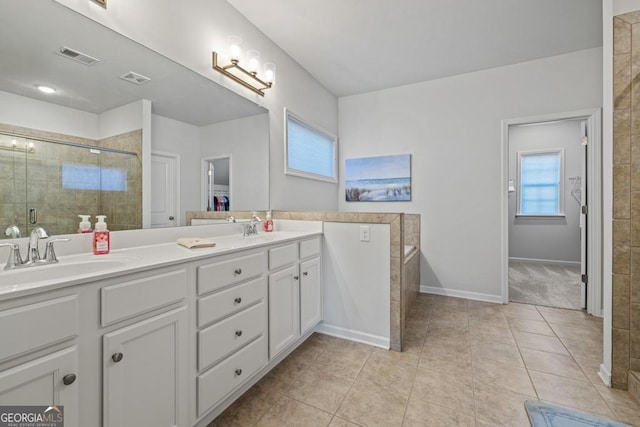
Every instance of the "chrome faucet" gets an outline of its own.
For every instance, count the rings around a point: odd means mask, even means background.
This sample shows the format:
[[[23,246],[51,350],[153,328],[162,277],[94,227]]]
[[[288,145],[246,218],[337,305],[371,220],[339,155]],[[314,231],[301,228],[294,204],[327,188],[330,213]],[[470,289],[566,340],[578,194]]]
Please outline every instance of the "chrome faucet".
[[[263,221],[258,217],[256,212],[253,212],[252,215],[251,220],[249,224],[245,224],[244,227],[243,236],[257,235],[258,233],[256,226],[258,224]]]
[[[22,237],[21,233],[19,229],[16,225],[11,225],[6,229],[5,234],[5,235],[15,239],[16,238],[20,238]]]
[[[50,237],[42,227],[37,227],[32,230],[30,236],[27,251],[27,255],[25,259],[22,258],[19,245],[16,243],[0,243],[0,247],[10,247],[10,251],[8,259],[4,269],[8,270],[39,265],[59,263],[54,250],[54,243],[60,241],[68,241],[71,239],[65,238],[55,238],[47,241],[44,255],[44,259],[40,257],[38,245],[38,241]]]
[[[33,263],[41,260],[39,252],[38,244],[38,240],[43,239],[49,238],[49,236],[45,229],[41,227],[35,227],[30,234],[26,258],[24,263]]]

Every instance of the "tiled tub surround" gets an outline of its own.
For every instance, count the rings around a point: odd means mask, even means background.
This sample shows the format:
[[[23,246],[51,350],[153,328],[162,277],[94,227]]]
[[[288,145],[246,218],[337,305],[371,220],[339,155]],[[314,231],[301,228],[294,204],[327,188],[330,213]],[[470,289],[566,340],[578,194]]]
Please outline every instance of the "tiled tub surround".
[[[75,233],[79,220],[77,214],[94,215],[105,214],[111,231],[141,228],[142,174],[141,161],[142,131],[137,130],[98,140],[8,125],[0,123],[0,137],[3,146],[10,145],[13,138],[22,143],[34,143],[34,152],[15,152],[0,149],[0,187],[5,197],[0,203],[0,225],[17,224],[25,236],[28,232],[26,208],[37,207],[39,225],[44,226],[51,235]],[[127,176],[127,191],[109,191],[65,189],[62,184],[62,167],[64,163],[124,168]],[[102,151],[99,155],[91,154],[88,150],[54,142],[62,142],[115,149],[136,153],[131,155]]]
[[[333,212],[306,212],[272,211],[272,217],[277,228],[278,220],[292,220],[372,224],[389,224],[390,228],[390,309],[390,348],[395,351],[402,351],[403,336],[406,325],[406,317],[419,288],[420,225],[420,215],[416,214],[392,213],[355,213]],[[213,211],[209,212],[190,211],[186,213],[187,224],[191,224],[191,219],[224,219],[231,215],[237,219],[247,219],[251,217],[251,212],[243,211],[217,212]],[[415,246],[416,252],[411,256],[409,265],[405,265],[405,255],[404,248],[406,244]],[[411,275],[407,276],[408,270],[411,270]],[[260,212],[260,216],[264,217],[264,212]],[[406,280],[408,276],[412,280]]]
[[[628,385],[629,370],[640,371],[640,79],[640,12],[636,11],[614,17],[614,60],[613,101],[614,105],[613,122],[613,283],[612,308],[612,387],[626,389]]]
[[[607,388],[597,374],[602,354],[602,320],[586,315],[582,312],[514,303],[503,305],[433,295],[421,294],[409,314],[405,351],[398,353],[318,334],[311,337],[215,420],[210,426],[386,426],[530,426],[524,406],[524,400],[541,400],[634,425],[640,426],[640,410],[628,392]]]

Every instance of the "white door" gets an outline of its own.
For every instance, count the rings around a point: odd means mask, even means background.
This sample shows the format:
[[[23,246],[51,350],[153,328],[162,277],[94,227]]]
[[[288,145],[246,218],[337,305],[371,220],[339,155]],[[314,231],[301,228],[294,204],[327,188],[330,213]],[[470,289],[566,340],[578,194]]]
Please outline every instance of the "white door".
[[[587,270],[588,272],[587,260],[588,250],[587,217],[588,213],[587,200],[587,172],[587,158],[588,152],[587,147],[588,143],[587,126],[587,122],[583,121],[581,124],[582,140],[581,163],[581,210],[580,214],[581,270],[581,307],[587,308],[587,285],[588,279]]]
[[[64,425],[68,427],[78,427],[78,382],[76,376],[78,371],[77,352],[77,347],[74,346],[17,366],[0,373],[0,405],[43,406],[52,405],[63,406]]]
[[[171,227],[177,225],[176,217],[177,209],[177,157],[168,154],[152,153],[151,158],[151,227]]]
[[[320,258],[314,258],[300,264],[300,269],[302,274],[300,278],[300,314],[301,334],[304,334],[316,325],[322,320],[322,290],[320,284]]]
[[[187,425],[187,341],[187,309],[183,307],[103,335],[103,414],[105,427],[166,427]]]
[[[269,356],[271,360],[297,339],[300,335],[299,327],[300,323],[299,298],[299,285],[298,266],[296,265],[270,275],[268,280],[269,292]]]

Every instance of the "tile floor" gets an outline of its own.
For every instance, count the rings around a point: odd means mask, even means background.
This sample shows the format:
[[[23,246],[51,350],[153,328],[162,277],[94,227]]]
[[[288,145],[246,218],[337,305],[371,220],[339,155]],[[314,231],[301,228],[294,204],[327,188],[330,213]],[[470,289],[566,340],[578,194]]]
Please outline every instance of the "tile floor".
[[[526,399],[539,399],[640,426],[640,405],[625,392],[610,389],[603,385],[597,374],[601,358],[602,322],[581,312],[520,304],[499,305],[431,295],[420,295],[408,322],[408,336],[405,352],[398,353],[318,334],[312,336],[214,421],[210,426],[430,426],[530,426],[523,404]]]

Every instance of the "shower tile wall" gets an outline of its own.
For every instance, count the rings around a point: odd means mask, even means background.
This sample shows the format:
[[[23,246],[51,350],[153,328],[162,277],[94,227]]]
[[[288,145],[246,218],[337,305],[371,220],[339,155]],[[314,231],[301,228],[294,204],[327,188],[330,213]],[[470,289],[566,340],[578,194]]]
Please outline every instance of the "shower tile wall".
[[[0,149],[0,226],[18,225],[24,236],[29,233],[31,226],[28,222],[28,208],[36,208],[38,225],[43,226],[51,235],[75,233],[79,221],[78,214],[98,215],[105,214],[111,230],[142,228],[141,201],[141,131],[131,132],[100,141],[4,125],[0,125],[0,131],[8,133],[0,136],[0,146],[9,149]],[[103,192],[96,190],[64,189],[62,183],[62,165],[66,162],[84,165],[113,166],[126,169],[127,177],[127,192]],[[136,156],[103,152],[98,155],[78,147],[42,141],[37,138],[113,148],[134,152]],[[11,132],[31,136],[35,139],[12,136]],[[13,139],[20,150],[11,150]],[[30,142],[34,149],[23,150]]]
[[[613,196],[613,253],[612,386],[616,388],[627,389],[628,370],[640,371],[640,12],[637,11],[614,17],[614,80],[613,85],[614,99]]]

